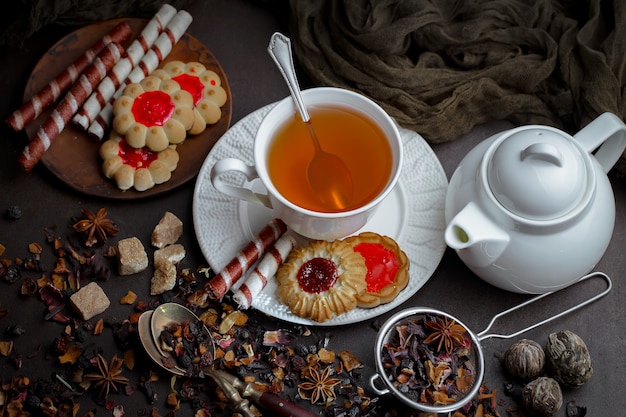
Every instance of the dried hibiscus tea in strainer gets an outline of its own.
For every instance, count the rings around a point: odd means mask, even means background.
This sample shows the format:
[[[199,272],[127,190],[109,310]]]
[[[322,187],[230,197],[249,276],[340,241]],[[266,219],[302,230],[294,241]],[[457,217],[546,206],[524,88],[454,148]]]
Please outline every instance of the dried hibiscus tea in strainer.
[[[466,329],[451,317],[427,314],[420,316],[413,316],[397,323],[390,332],[390,337],[382,346],[382,362],[387,378],[399,393],[411,401],[429,406],[449,405],[464,400],[476,381],[476,373],[474,347],[471,338]]]

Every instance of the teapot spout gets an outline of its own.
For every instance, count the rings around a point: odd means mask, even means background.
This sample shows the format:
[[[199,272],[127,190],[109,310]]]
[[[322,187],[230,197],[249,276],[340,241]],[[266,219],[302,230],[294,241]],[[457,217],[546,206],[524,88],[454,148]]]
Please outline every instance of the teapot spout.
[[[482,211],[474,202],[470,202],[453,218],[447,226],[445,232],[445,240],[448,246],[455,249],[465,264],[471,267],[486,267],[496,261],[498,257],[502,254],[508,245],[510,240],[510,236],[485,215]]]

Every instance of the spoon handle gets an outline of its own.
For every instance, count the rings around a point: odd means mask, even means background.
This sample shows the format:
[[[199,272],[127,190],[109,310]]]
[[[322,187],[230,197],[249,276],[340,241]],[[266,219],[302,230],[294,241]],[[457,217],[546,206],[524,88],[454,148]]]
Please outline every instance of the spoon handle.
[[[268,48],[268,52],[279,68],[281,73],[286,81],[299,112],[303,122],[308,122],[310,118],[301,96],[294,65],[290,39],[286,36],[277,32],[271,36]]]
[[[267,410],[272,412],[274,416],[291,417],[319,417],[319,416],[293,403],[283,400],[279,396],[266,392],[261,395],[257,402]]]

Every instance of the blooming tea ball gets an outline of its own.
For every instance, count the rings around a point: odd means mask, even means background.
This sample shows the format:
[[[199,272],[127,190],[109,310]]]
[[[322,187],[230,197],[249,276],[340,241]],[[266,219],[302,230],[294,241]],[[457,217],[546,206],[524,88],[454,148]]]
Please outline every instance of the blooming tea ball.
[[[563,330],[549,335],[546,347],[546,362],[547,368],[555,379],[562,384],[567,387],[573,388],[580,387],[590,379],[593,373],[591,356],[585,343],[579,336],[568,330]]]
[[[532,340],[526,339],[521,339],[509,347],[504,354],[504,363],[507,370],[511,375],[522,380],[530,380],[539,376],[544,371],[545,358],[545,354],[542,346],[538,343]]]
[[[526,384],[522,391],[522,397],[523,405],[531,415],[539,417],[552,417],[558,412],[563,402],[562,392],[559,384],[555,379],[547,377],[540,377]]]

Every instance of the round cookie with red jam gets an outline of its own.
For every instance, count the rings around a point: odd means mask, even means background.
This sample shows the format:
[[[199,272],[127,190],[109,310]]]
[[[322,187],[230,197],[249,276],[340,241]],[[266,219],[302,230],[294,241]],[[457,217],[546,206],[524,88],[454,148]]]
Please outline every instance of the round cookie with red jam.
[[[358,235],[344,239],[353,249],[363,257],[367,268],[365,280],[367,285],[365,292],[357,296],[357,306],[363,308],[372,308],[391,301],[407,286],[409,279],[409,261],[407,256],[400,248],[396,241],[389,237],[370,232],[365,232]]]
[[[139,191],[144,191],[170,180],[172,172],[176,169],[179,160],[179,156],[173,145],[159,152],[154,152],[147,147],[137,148],[130,146],[124,138],[115,132],[111,132],[108,140],[101,145],[99,153],[103,161],[102,170],[106,177],[114,180],[120,190],[127,190],[133,188]]]
[[[363,257],[354,251],[350,245],[338,240],[333,242],[319,241],[312,241],[306,246],[293,249],[286,260],[279,269],[276,276],[278,282],[277,297],[296,315],[319,322],[324,322],[357,307],[357,297],[366,290],[365,275],[367,271]]]
[[[226,91],[221,86],[221,80],[217,73],[211,70],[206,69],[204,65],[198,62],[191,62],[185,63],[181,61],[170,61],[161,68],[170,78],[178,83],[183,90],[187,91],[192,95],[194,104],[193,112],[194,114],[194,122],[188,133],[192,135],[198,134],[204,131],[207,125],[215,124],[221,117],[221,107],[225,104],[227,97]]]
[[[148,76],[138,83],[131,83],[123,91],[122,95],[115,100],[113,107],[113,128],[119,135],[124,136],[127,144],[136,149],[146,147],[155,152],[164,151],[170,144],[179,144],[186,139],[188,130],[192,127],[194,119],[193,104],[193,98],[190,93],[182,89],[176,81],[164,77]]]

